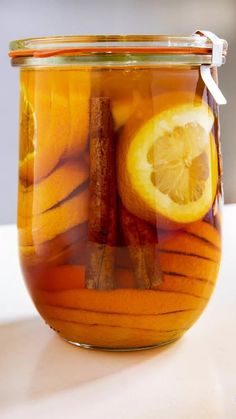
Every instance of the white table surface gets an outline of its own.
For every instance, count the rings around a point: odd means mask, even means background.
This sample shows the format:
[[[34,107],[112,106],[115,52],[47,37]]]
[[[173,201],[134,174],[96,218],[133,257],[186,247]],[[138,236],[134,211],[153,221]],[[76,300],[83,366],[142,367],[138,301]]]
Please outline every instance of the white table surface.
[[[223,258],[220,275],[214,294],[207,308],[200,319],[182,339],[172,345],[147,351],[127,353],[109,353],[76,348],[62,340],[44,324],[37,314],[25,288],[19,266],[17,254],[16,227],[12,226],[0,226],[0,274],[1,282],[0,305],[0,419],[7,419],[55,419],[73,418],[101,419],[236,419],[236,238],[236,205],[227,205],[224,209],[224,245]]]

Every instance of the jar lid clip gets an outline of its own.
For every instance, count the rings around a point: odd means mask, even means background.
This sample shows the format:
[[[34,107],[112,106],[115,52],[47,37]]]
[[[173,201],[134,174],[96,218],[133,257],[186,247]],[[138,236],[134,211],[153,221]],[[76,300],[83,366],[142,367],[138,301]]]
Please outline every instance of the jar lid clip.
[[[223,47],[223,40],[221,39],[213,33],[209,31],[201,30],[194,31],[194,35],[200,35],[204,36],[209,39],[212,43],[212,58],[210,66],[205,64],[200,66],[200,72],[202,79],[214,98],[218,105],[226,105],[227,101],[220,89],[213,78],[211,72],[211,67],[218,67],[222,65]]]

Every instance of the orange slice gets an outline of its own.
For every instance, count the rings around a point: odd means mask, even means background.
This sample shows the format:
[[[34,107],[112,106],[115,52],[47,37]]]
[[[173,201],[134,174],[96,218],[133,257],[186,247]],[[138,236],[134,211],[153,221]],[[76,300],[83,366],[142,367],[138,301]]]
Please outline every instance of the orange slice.
[[[19,160],[19,164],[20,176],[25,179],[28,179],[29,184],[33,182],[33,173],[32,166],[28,163],[33,159],[36,137],[36,118],[34,110],[32,105],[27,98],[26,93],[26,89],[21,85],[20,102],[20,141]]]
[[[142,102],[142,98],[136,95],[136,96],[126,99],[116,100],[112,101],[112,113],[114,121],[114,126],[115,130],[117,130],[123,126],[124,126],[127,121],[135,111],[137,108]]]
[[[87,189],[80,193],[60,204],[60,203],[51,209],[38,215],[31,217],[24,217],[18,216],[18,223],[19,241],[21,246],[29,246],[33,245],[37,246],[45,242],[54,238],[58,235],[74,227],[87,221],[88,215],[88,205],[89,193]]]
[[[114,350],[114,348],[125,349],[155,346],[159,344],[169,343],[181,337],[185,330],[172,330],[168,331],[156,330],[157,329],[152,330],[136,328],[116,326],[109,326],[97,324],[88,325],[70,321],[65,321],[52,318],[46,319],[46,323],[50,325],[51,328],[60,334],[65,339],[74,342],[86,342],[87,345],[91,345],[100,348],[110,348]],[[41,314],[41,310],[39,307],[38,310]],[[43,318],[45,316],[43,312],[42,314]]]
[[[157,291],[143,291],[132,289],[126,289],[111,291],[98,291],[77,288],[68,290],[53,291],[32,290],[32,295],[37,308],[48,324],[58,331],[64,337],[71,340],[102,346],[111,346],[115,344],[118,347],[148,345],[170,340],[181,336],[186,329],[194,323],[206,305],[207,301],[194,296],[185,294],[181,292]]]
[[[86,251],[87,223],[78,224],[78,225],[56,236],[52,239],[39,244],[23,245],[19,242],[20,257],[24,270],[24,276],[31,278],[31,274],[35,279],[37,276],[35,270],[36,265],[43,265],[47,268],[63,264],[78,263],[83,264],[85,263]],[[42,275],[42,271],[40,268],[40,277],[44,278],[45,274]],[[20,238],[22,238],[22,231],[21,234]]]
[[[19,167],[20,173],[20,177],[29,183],[36,181],[46,176],[58,163],[63,158],[73,155],[79,155],[86,147],[88,131],[89,106],[90,86],[90,73],[86,70],[37,70],[33,76],[31,71],[23,72],[21,79],[21,100],[20,149],[20,162]]]
[[[157,290],[150,290],[120,289],[109,291],[102,291],[83,289],[73,289],[51,293],[52,292],[38,290],[34,289],[34,297],[38,304],[45,304],[54,305],[83,310],[91,310],[108,314],[113,313],[122,314],[148,314],[146,315],[165,314],[175,311],[192,310],[202,310],[207,303],[194,296],[168,291],[164,292]]]
[[[210,108],[197,97],[193,103],[192,96],[188,93],[183,92],[160,96],[154,102],[150,103],[147,112],[148,103],[143,103],[143,112],[139,110],[135,119],[129,121],[119,142],[118,149],[118,182],[119,192],[124,204],[130,212],[147,221],[167,228],[176,224],[185,224],[199,220],[205,215],[212,205],[216,192],[218,177],[217,153],[214,139],[210,133],[214,121],[214,117]]]
[[[48,210],[60,202],[67,197],[88,179],[88,171],[87,164],[81,159],[76,160],[69,160],[67,161],[56,169],[50,175],[43,179],[35,185],[31,185],[26,187],[19,182],[18,197],[18,214],[22,217],[30,217],[33,215],[37,215]]]

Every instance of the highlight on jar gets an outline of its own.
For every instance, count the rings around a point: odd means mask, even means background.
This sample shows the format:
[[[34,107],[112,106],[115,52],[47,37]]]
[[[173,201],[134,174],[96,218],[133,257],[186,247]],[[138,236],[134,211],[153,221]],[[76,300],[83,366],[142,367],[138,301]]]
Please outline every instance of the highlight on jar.
[[[157,64],[139,62],[126,62],[126,55],[107,62],[98,55],[98,63],[83,64],[84,54],[80,55],[79,46],[74,54],[77,58],[76,64],[62,65],[60,59],[57,65],[24,66],[21,70],[20,85],[20,134],[18,212],[19,245],[21,265],[26,283],[37,310],[48,325],[68,341],[83,347],[117,350],[143,349],[169,343],[181,337],[197,320],[205,308],[214,289],[220,265],[221,245],[222,164],[221,160],[217,101],[214,92],[210,90],[201,76],[199,57],[193,50],[187,63],[183,63],[174,42],[170,52],[170,41],[165,49],[172,57],[179,54],[180,65],[176,65],[176,56],[171,66],[158,62],[158,44],[155,53]],[[193,49],[199,40],[202,50],[201,61],[209,57],[209,48],[214,46],[205,35],[193,35]],[[58,58],[65,55],[63,63],[72,56],[59,48]],[[44,50],[38,59],[45,60],[48,55]],[[209,72],[216,81],[215,69]],[[110,54],[116,55],[111,46]],[[195,56],[198,61],[192,64]]]

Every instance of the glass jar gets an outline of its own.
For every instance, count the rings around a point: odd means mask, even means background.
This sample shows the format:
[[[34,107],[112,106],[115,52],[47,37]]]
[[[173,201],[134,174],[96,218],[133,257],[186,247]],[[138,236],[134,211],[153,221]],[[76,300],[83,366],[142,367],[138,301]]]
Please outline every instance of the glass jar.
[[[141,349],[169,343],[181,337],[198,318],[206,306],[215,286],[221,255],[221,160],[217,95],[217,72],[214,62],[214,42],[202,34],[195,34],[189,37],[161,36],[83,36],[30,39],[11,42],[10,53],[13,66],[20,66],[20,131],[18,217],[20,260],[27,287],[38,311],[48,325],[68,341],[83,347],[117,350]],[[226,41],[221,41],[220,63],[224,62],[227,46]],[[209,75],[204,79],[204,67]]]

